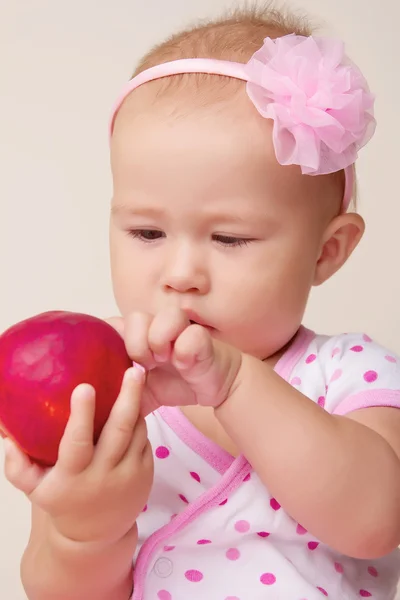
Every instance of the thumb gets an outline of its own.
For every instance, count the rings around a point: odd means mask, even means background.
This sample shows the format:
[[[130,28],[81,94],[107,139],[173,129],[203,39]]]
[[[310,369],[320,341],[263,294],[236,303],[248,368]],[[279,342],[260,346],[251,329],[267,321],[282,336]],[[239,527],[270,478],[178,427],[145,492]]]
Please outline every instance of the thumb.
[[[24,493],[28,496],[34,491],[41,481],[45,473],[45,469],[32,462],[26,454],[8,437],[3,440],[5,453],[5,475],[8,481],[15,487]]]

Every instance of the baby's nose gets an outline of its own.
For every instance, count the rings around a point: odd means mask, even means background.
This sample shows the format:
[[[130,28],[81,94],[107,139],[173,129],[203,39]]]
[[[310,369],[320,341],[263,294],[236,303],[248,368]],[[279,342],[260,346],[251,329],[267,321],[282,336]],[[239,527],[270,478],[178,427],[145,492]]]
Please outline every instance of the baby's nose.
[[[162,281],[162,285],[165,290],[173,290],[180,293],[197,293],[204,294],[208,292],[210,287],[210,275],[205,262],[204,258],[198,250],[185,247],[185,248],[176,249],[171,255],[166,257]]]

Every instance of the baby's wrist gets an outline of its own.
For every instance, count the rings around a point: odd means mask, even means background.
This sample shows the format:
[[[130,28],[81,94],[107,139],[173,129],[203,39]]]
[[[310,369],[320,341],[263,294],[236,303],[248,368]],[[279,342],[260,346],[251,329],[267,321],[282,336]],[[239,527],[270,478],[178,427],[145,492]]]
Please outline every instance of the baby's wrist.
[[[253,393],[254,381],[261,368],[263,372],[268,369],[268,365],[259,359],[251,355],[245,353],[241,353],[241,358],[239,367],[236,372],[225,398],[219,405],[214,407],[217,418],[220,412],[228,410],[230,405],[235,404],[243,404],[243,408],[249,408],[249,401]]]
[[[218,416],[218,412],[227,406],[230,402],[233,397],[236,397],[239,391],[242,386],[242,381],[246,376],[244,372],[247,368],[246,365],[247,361],[247,357],[244,353],[240,353],[239,360],[232,360],[232,371],[230,375],[231,382],[228,378],[226,390],[219,403],[214,405],[214,411],[217,417]]]
[[[63,598],[85,599],[90,598],[109,599],[127,599],[131,593],[132,581],[132,557],[135,553],[138,539],[136,526],[132,527],[122,538],[114,541],[77,541],[67,537],[48,519],[42,521],[36,534],[32,536],[24,555],[22,570],[23,583],[29,597],[50,600],[58,598],[61,592]]]
[[[112,547],[121,544],[125,545],[131,543],[136,547],[138,536],[136,523],[124,534],[120,537],[111,536],[107,539],[87,539],[79,537],[59,526],[55,520],[50,517],[47,530],[47,540],[50,545],[68,553],[77,554],[83,553],[86,555],[94,555],[109,552]]]

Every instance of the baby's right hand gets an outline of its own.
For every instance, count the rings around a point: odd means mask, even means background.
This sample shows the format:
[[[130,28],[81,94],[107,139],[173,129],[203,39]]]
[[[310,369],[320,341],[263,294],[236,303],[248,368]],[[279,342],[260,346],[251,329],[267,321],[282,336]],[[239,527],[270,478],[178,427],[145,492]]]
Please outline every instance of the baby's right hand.
[[[132,529],[149,496],[153,478],[153,459],[145,422],[140,413],[140,402],[144,376],[139,367],[132,367],[126,372],[120,393],[97,444],[93,446],[93,426],[95,406],[95,392],[91,386],[83,384],[74,389],[71,399],[71,415],[59,447],[58,461],[52,469],[44,469],[33,463],[9,439],[5,440],[6,453],[5,472],[9,482],[25,493],[32,502],[46,512],[56,530],[64,537],[74,541],[107,544],[119,540]]]

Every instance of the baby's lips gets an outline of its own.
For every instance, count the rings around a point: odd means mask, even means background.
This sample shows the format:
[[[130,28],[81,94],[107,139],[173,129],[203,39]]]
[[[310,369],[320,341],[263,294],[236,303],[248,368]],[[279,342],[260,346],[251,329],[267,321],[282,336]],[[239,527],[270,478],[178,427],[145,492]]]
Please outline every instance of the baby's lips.
[[[216,330],[214,329],[216,328],[211,325],[204,319],[196,313],[193,311],[189,310],[185,311],[185,312],[190,322],[190,324],[195,324],[200,325],[210,331]]]

